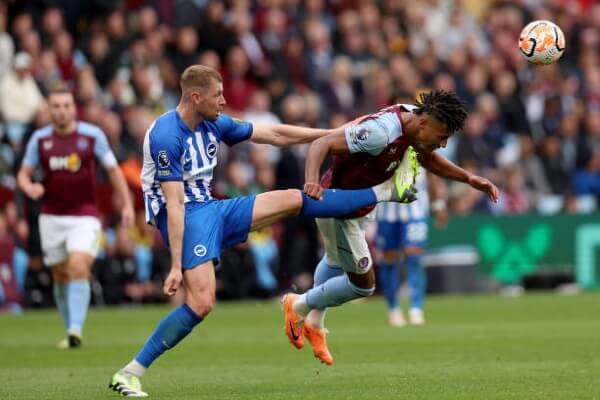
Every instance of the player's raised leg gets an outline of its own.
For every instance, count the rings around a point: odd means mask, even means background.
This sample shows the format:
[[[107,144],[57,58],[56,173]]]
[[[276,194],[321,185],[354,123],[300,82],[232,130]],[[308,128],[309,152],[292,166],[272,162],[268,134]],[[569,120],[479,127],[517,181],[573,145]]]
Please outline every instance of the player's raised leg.
[[[383,183],[370,188],[350,190],[328,189],[324,190],[322,199],[314,199],[297,189],[280,190],[267,192],[257,195],[253,209],[251,230],[261,229],[290,215],[299,215],[311,218],[334,218],[350,214],[364,207],[387,201],[406,203],[416,200],[416,190],[410,182],[414,181],[414,177],[405,175],[399,168],[394,175]]]

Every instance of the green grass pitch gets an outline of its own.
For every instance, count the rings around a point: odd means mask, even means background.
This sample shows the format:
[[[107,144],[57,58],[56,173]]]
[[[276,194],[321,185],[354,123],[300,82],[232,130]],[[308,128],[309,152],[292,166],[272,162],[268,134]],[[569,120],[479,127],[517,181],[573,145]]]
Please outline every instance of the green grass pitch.
[[[388,328],[383,300],[377,298],[331,310],[328,316],[329,342],[336,363],[331,367],[323,366],[314,359],[309,347],[299,351],[291,347],[284,336],[279,303],[220,303],[208,319],[177,347],[156,362],[143,379],[144,389],[155,399],[527,399],[600,399],[600,293],[591,293],[567,297],[550,294],[533,294],[514,299],[485,296],[450,296],[429,298],[427,305],[428,326],[420,328]],[[60,351],[53,347],[61,337],[61,324],[55,311],[29,312],[20,317],[0,314],[0,399],[107,399],[118,397],[106,388],[113,372],[130,360],[168,308],[164,307],[93,309],[89,315],[82,350]]]

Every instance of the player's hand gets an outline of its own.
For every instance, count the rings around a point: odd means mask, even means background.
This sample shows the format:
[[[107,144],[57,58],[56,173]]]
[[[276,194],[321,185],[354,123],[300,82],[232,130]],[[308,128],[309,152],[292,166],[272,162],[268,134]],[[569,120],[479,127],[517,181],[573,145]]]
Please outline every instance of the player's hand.
[[[472,175],[469,179],[468,184],[474,188],[481,191],[486,193],[491,201],[497,202],[499,198],[499,191],[497,187],[493,183],[487,179],[476,175]]]
[[[39,183],[32,183],[29,187],[25,192],[27,196],[31,198],[33,200],[37,200],[41,198],[44,194],[45,190],[43,185]]]
[[[306,182],[304,185],[303,191],[309,196],[317,200],[322,200],[323,196],[324,189],[321,187],[319,183]]]
[[[181,268],[172,267],[164,283],[163,287],[163,291],[165,295],[172,296],[176,293],[177,290],[180,286],[182,282],[183,277]]]
[[[135,217],[133,207],[131,206],[126,206],[122,209],[121,214],[121,225],[126,228],[133,226],[134,221]]]

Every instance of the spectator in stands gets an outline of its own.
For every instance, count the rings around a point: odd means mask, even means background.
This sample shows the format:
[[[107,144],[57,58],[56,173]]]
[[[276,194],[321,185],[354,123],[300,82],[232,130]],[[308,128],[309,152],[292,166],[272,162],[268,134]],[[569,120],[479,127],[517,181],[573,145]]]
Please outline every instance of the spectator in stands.
[[[28,53],[20,52],[14,57],[13,68],[4,78],[0,84],[0,111],[6,124],[6,132],[13,146],[21,143],[28,124],[32,122],[43,101],[43,98],[35,81],[31,73],[32,61],[31,57]]]

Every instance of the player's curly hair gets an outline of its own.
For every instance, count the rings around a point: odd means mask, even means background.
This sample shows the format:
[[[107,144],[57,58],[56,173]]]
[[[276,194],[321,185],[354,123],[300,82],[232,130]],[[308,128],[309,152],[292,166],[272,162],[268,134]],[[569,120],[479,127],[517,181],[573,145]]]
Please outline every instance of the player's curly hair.
[[[446,125],[451,134],[462,129],[467,115],[465,104],[455,93],[442,90],[434,90],[420,94],[415,105],[419,108],[414,112],[419,115],[425,113],[433,116],[438,120]]]

